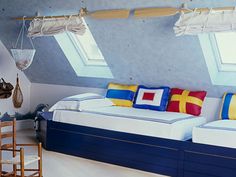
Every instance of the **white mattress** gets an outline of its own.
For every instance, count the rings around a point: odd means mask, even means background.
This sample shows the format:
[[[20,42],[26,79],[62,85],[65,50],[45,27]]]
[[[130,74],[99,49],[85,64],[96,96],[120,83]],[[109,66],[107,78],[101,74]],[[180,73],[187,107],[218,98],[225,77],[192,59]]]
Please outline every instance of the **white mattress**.
[[[83,112],[70,111],[66,110],[58,110],[54,111],[53,118],[54,121],[73,124],[104,129],[130,133],[144,135],[149,136],[166,138],[180,140],[186,140],[192,138],[192,128],[206,123],[206,119],[203,117],[195,117],[187,114],[168,112],[161,112],[149,110],[140,109],[123,107],[112,106],[112,107],[101,108],[95,109],[89,109]]]
[[[228,147],[232,148],[236,148],[236,121],[234,120],[219,120],[217,121],[211,122],[198,127],[193,128],[193,142],[197,143],[213,145],[218,146]]]

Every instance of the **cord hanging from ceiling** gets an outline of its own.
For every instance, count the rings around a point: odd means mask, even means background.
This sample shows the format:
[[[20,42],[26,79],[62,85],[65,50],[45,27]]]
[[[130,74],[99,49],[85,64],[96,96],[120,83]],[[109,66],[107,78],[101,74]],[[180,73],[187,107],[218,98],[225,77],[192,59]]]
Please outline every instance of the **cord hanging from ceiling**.
[[[24,70],[28,68],[31,64],[33,60],[36,51],[35,49],[32,41],[30,37],[29,40],[32,47],[32,49],[24,49],[24,39],[26,35],[25,34],[27,30],[25,23],[24,16],[23,19],[22,26],[17,39],[14,47],[12,48],[14,49],[10,49],[12,54],[12,56],[15,61],[16,65],[19,70]],[[21,39],[20,43],[20,47],[18,48],[17,49],[18,45],[20,39]]]

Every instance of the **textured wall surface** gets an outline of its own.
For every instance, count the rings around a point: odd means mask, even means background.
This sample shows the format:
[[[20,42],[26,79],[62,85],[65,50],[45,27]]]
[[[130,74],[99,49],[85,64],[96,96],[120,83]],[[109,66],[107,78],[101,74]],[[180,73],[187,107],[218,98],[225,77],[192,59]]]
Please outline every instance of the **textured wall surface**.
[[[23,114],[29,113],[30,109],[30,91],[31,83],[23,73],[16,69],[15,64],[10,54],[6,48],[4,46],[0,40],[0,78],[4,78],[6,82],[10,82],[15,88],[16,82],[16,77],[18,72],[19,76],[20,82],[19,82],[22,92],[24,100],[21,108],[18,109],[14,108],[12,100],[12,96],[6,99],[0,99],[0,113],[1,113],[0,117],[2,117],[4,113],[8,112],[7,113],[12,115],[16,112]]]
[[[119,82],[144,84],[150,86],[167,85],[173,87],[179,87],[191,89],[203,89],[208,91],[208,96],[221,97],[224,91],[232,91],[236,92],[236,87],[232,87],[216,86],[212,85],[202,52],[198,38],[194,36],[175,37],[172,27],[178,18],[178,14],[177,16],[159,18],[137,19],[132,18],[119,20],[97,20],[86,17],[86,20],[115,78],[111,81]],[[181,3],[187,2],[190,8],[201,7],[235,6],[235,0],[229,0],[220,1],[212,0],[196,0],[192,1],[184,0],[128,0],[85,0],[83,4],[78,0],[0,0],[0,38],[9,50],[15,41],[20,27],[20,23],[10,19],[13,17],[22,16],[33,16],[37,11],[42,15],[52,15],[73,14],[78,12],[81,6],[87,7],[89,11],[104,9],[152,7],[180,7]],[[110,80],[105,79],[93,78],[77,77],[75,73],[57,43],[53,37],[38,38],[33,40],[37,51],[32,65],[25,73],[31,82],[35,83],[56,84],[89,87],[97,87],[104,88]]]
[[[31,110],[33,111],[38,104],[48,104],[49,106],[50,107],[54,105],[55,103],[63,98],[73,95],[75,95],[85,93],[97,93],[103,95],[105,95],[106,91],[106,89],[94,88],[82,87],[74,86],[56,85],[48,84],[32,83],[31,86],[31,91],[30,102]],[[55,91],[56,89],[56,93]]]

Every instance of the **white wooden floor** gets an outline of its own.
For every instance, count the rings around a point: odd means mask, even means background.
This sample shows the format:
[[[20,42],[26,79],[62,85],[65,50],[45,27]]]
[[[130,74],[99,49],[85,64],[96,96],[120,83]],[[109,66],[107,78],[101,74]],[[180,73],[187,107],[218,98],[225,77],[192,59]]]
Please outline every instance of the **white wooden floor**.
[[[43,150],[43,176],[46,177],[163,177],[165,176],[145,172],[113,165],[85,159],[67,155],[62,154],[49,151]],[[28,130],[30,131],[23,131],[17,132],[17,143],[31,143],[35,141],[34,131]],[[25,152],[32,153],[33,149],[26,149]]]

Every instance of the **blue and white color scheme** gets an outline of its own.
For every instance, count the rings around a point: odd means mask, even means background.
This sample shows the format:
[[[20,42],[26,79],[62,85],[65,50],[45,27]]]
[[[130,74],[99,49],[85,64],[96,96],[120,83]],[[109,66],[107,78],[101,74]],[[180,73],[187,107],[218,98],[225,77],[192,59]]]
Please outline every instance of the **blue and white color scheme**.
[[[213,121],[198,127],[194,127],[192,136],[193,142],[218,146],[233,148],[236,148],[236,143],[235,139],[236,135],[236,121],[232,120],[220,120],[216,121]]]
[[[165,112],[132,108],[133,107],[129,107],[109,106],[111,107],[89,108],[85,109],[81,112],[68,110],[58,110],[54,111],[53,117],[53,121],[58,122],[66,123],[83,126],[109,130],[130,133],[143,135],[155,137],[160,137],[170,139],[182,140],[186,140],[191,139],[192,135],[192,128],[206,123],[206,119],[203,117],[198,117],[186,114],[181,113]]]
[[[133,168],[150,172],[169,176],[182,177],[234,177],[236,173],[235,162],[236,156],[235,149],[220,147],[188,142],[190,141],[179,141],[154,137],[121,132],[102,129],[52,121],[51,120],[47,121],[42,117],[42,125],[46,123],[47,125],[47,131],[42,131],[39,138],[45,142],[44,145],[47,150],[49,150],[90,159],[122,166]]]
[[[24,72],[31,83],[36,83],[58,85],[64,85],[84,87],[88,87],[105,88],[108,82],[117,82],[129,84],[137,83],[143,85],[153,86],[167,85],[171,87],[180,87],[192,90],[198,90],[200,89],[208,91],[208,96],[213,97],[220,98],[224,92],[236,92],[236,87],[224,85],[231,79],[225,78],[225,84],[220,86],[212,84],[203,52],[197,36],[191,36],[175,37],[173,30],[173,26],[180,16],[176,15],[171,17],[157,18],[133,19],[135,18],[110,20],[96,20],[86,17],[86,22],[112,73],[114,79],[78,77],[58,42],[54,37],[36,38],[33,40],[36,51],[35,57],[31,67]],[[28,1],[18,0],[7,1],[1,0],[1,22],[0,27],[1,41],[9,51],[12,46],[12,42],[16,42],[17,33],[20,27],[20,22],[18,23],[13,20],[9,20],[9,18],[28,16],[26,17],[34,16],[37,11],[43,16],[51,16],[73,14],[78,14],[79,9],[86,6],[90,12],[107,9],[130,9],[152,7],[172,7],[179,8],[181,4],[187,2],[189,8],[199,8],[204,7],[209,8],[220,7],[235,6],[235,1],[231,0],[217,1],[208,0],[180,1],[165,0],[161,1],[155,1],[139,0],[135,1],[101,0],[98,1],[90,0],[83,1],[73,0]],[[25,5],[19,8],[17,3]],[[188,75],[188,80],[185,75]]]
[[[160,111],[166,111],[167,106],[169,97],[170,89],[169,87],[148,88],[148,87],[143,86],[139,86],[136,96],[135,101],[133,107],[138,108],[144,109],[148,109]]]

